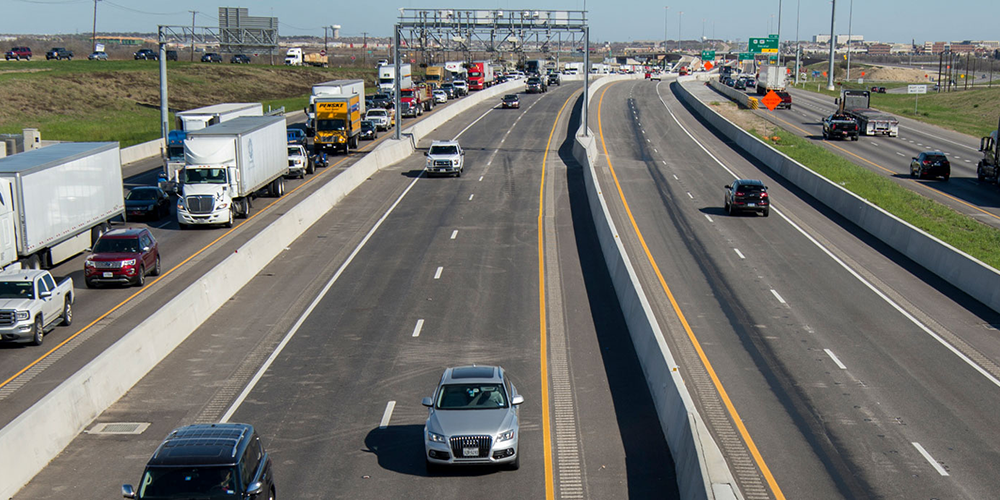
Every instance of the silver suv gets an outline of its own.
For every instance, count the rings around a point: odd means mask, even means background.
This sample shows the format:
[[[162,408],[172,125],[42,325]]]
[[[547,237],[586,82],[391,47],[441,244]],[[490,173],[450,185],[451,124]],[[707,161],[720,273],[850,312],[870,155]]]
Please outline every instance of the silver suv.
[[[519,469],[519,427],[518,408],[523,399],[500,366],[472,366],[446,368],[432,397],[423,398],[422,404],[430,409],[424,430],[425,458],[428,473],[435,472],[436,468],[443,465],[464,465],[489,464],[504,465],[513,470]]]
[[[457,141],[434,141],[425,155],[427,156],[426,171],[427,175],[438,174],[452,174],[460,178],[464,170],[464,152]]]

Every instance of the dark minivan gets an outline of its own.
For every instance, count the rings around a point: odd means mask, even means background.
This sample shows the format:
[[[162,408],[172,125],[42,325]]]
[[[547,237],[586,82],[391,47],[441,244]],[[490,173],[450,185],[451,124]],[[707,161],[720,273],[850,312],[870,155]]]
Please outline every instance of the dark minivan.
[[[230,423],[188,425],[174,430],[164,439],[149,460],[137,489],[130,484],[122,485],[123,498],[138,499],[171,499],[240,500],[275,499],[276,495],[271,460],[253,427],[247,424]]]

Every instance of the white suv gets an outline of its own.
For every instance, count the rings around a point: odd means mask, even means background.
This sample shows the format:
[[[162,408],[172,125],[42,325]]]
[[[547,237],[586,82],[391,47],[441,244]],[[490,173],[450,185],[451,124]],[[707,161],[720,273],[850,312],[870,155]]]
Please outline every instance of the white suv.
[[[464,152],[457,141],[434,141],[425,155],[427,156],[426,172],[428,176],[435,174],[452,174],[460,178],[464,170]]]

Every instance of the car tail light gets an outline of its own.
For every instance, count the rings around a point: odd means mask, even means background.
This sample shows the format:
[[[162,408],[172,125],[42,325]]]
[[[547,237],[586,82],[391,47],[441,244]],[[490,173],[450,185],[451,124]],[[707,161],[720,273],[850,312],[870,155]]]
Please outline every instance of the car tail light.
[[[925,165],[930,165],[931,162],[927,160],[924,160],[923,163]]]
[[[734,194],[737,196],[744,196],[745,194],[744,192],[740,192],[738,191]]]
[[[768,197],[768,193],[766,192],[762,192],[760,196],[762,197],[760,198],[766,198]]]

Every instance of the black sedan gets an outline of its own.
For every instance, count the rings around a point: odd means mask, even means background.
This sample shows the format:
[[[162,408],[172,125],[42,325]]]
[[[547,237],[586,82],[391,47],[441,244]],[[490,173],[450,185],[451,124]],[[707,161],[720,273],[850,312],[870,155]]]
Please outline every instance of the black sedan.
[[[136,220],[141,217],[149,218],[153,220],[157,220],[168,215],[170,210],[170,197],[164,190],[156,186],[142,186],[131,189],[125,197],[125,215],[128,220]]]
[[[377,128],[372,120],[362,120],[361,123],[360,139],[365,140],[372,140],[377,139]]]
[[[201,58],[201,62],[218,63],[222,63],[222,56],[217,53],[205,53]]]
[[[506,109],[508,108],[512,108],[516,109],[519,108],[519,97],[515,94],[506,94],[502,99],[502,108]]]

